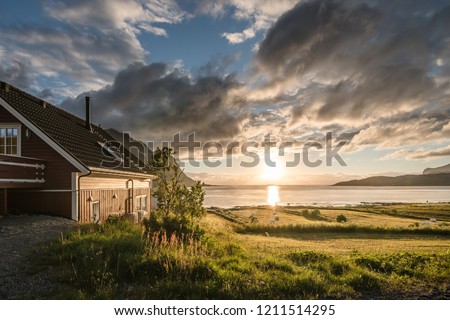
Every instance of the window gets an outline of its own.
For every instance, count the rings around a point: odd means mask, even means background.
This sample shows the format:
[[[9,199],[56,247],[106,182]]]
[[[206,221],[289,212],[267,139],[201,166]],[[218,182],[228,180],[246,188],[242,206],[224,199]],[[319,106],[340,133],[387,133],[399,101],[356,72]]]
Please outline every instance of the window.
[[[0,154],[13,155],[20,155],[20,125],[4,125],[0,124]]]
[[[147,195],[143,195],[141,196],[137,196],[136,199],[136,210],[139,211],[147,211]]]
[[[94,201],[92,202],[91,213],[91,221],[95,223],[98,223],[100,220],[100,202],[98,201]]]

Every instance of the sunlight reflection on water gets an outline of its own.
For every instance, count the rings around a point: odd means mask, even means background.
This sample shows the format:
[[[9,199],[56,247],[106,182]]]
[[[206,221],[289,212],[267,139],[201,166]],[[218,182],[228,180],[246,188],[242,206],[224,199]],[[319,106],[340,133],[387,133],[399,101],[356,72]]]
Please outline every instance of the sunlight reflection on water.
[[[279,193],[279,187],[277,186],[268,186],[267,189],[267,203],[268,201],[269,205],[274,206],[278,203],[280,202]]]

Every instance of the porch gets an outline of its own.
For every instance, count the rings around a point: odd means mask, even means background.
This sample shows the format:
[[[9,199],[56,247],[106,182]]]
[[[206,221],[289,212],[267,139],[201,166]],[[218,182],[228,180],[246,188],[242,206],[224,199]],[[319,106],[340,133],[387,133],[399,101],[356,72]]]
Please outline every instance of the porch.
[[[45,176],[46,162],[40,159],[20,157],[0,154],[0,215],[4,215],[8,213],[8,189],[17,188],[40,188],[45,182]]]

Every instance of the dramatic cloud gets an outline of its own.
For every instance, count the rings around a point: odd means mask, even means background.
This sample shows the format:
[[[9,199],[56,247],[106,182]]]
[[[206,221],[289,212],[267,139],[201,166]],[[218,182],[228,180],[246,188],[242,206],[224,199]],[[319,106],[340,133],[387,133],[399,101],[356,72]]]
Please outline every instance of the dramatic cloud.
[[[162,36],[168,36],[163,24],[179,23],[191,16],[180,9],[175,1],[149,0],[145,1],[131,0],[73,0],[65,1],[55,0],[43,2],[43,18],[46,23],[34,24],[20,22],[8,25],[4,23],[0,37],[3,45],[0,49],[0,61],[4,61],[7,56],[15,57],[17,65],[28,66],[33,72],[33,77],[27,82],[14,82],[24,89],[39,87],[35,79],[44,77],[58,87],[52,89],[61,97],[68,93],[73,94],[91,88],[100,88],[111,82],[119,70],[133,62],[144,62],[149,54],[143,47],[139,38],[140,33],[148,32]],[[8,69],[12,75],[3,79],[12,78],[14,74],[20,71],[15,65]],[[69,93],[66,87],[68,83],[72,84]]]
[[[256,85],[250,98],[256,100],[275,101],[281,106],[287,102],[292,112],[291,126],[308,124],[320,128],[333,123],[354,133],[351,144],[366,145],[376,145],[381,148],[446,138],[443,128],[450,118],[448,105],[450,89],[449,81],[450,71],[449,65],[450,37],[449,33],[450,7],[412,0],[406,3],[399,1],[335,1],[320,0],[300,3],[280,17],[267,33],[257,50],[254,77]]]
[[[103,127],[113,127],[123,131],[127,131],[144,140],[170,138],[178,132],[187,133],[196,132],[197,137],[205,139],[232,137],[239,133],[242,121],[246,115],[240,107],[243,102],[239,97],[238,93],[241,86],[233,73],[227,76],[213,75],[207,75],[194,78],[184,72],[165,64],[157,63],[146,65],[139,63],[134,63],[119,73],[111,86],[107,86],[100,90],[87,92],[74,99],[65,100],[61,106],[76,113],[84,107],[84,95],[91,95],[94,121],[102,123]]]
[[[448,1],[396,0],[262,0],[256,1],[234,0],[167,1],[159,0],[54,0],[42,2],[43,6],[36,19],[10,20],[2,22],[0,37],[0,78],[42,97],[64,102],[61,106],[83,116],[84,94],[92,95],[93,121],[131,133],[142,139],[170,138],[176,132],[195,132],[203,139],[259,140],[269,132],[280,140],[297,142],[321,139],[326,131],[332,131],[336,140],[352,140],[345,148],[346,152],[391,150],[391,157],[435,157],[430,149],[450,144],[450,8]],[[206,27],[216,20],[224,19],[213,28],[222,28],[217,37],[224,37],[232,45],[253,39],[253,53],[241,51],[234,56],[232,50],[243,50],[249,46],[229,46],[223,41],[214,42],[211,54],[222,50],[231,56],[205,62],[196,57],[195,44],[200,37],[198,27]],[[182,51],[190,42],[171,43],[168,25],[183,23],[183,32],[192,31],[192,49]],[[150,64],[151,52],[147,50],[161,50],[160,57],[170,50],[167,59],[185,58],[190,70],[183,70],[183,60]],[[153,35],[167,37],[154,42]],[[416,151],[398,151],[401,146]],[[151,47],[154,43],[161,44],[164,48]],[[228,73],[241,67],[241,73]]]

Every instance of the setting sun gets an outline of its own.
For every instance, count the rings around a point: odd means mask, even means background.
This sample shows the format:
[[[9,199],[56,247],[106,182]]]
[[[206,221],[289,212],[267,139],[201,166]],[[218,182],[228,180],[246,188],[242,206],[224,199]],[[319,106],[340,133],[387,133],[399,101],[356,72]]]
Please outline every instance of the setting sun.
[[[283,168],[279,166],[272,167],[266,166],[263,169],[262,175],[262,179],[268,182],[275,182],[279,180],[283,175]]]

